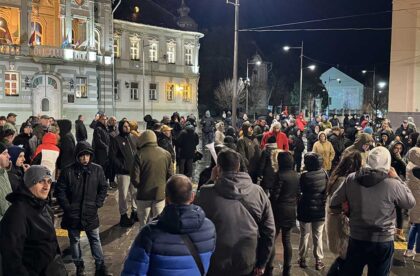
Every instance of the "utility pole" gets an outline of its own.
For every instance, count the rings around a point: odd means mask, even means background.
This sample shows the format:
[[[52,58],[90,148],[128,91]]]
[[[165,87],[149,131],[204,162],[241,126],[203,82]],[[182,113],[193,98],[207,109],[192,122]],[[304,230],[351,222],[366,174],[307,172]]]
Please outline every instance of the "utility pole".
[[[227,4],[231,4],[235,6],[235,15],[234,36],[234,52],[233,71],[233,75],[232,108],[232,125],[236,130],[237,112],[237,107],[238,85],[238,37],[239,15],[239,0],[235,0],[235,2],[231,2],[228,0],[226,2]]]

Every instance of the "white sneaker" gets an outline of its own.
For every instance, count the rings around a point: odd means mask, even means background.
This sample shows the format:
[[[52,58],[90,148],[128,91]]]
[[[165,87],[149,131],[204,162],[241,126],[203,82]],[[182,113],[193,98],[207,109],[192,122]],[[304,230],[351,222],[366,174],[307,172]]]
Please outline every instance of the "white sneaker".
[[[413,250],[406,250],[403,255],[405,256],[403,257],[414,258],[416,254],[417,253]]]

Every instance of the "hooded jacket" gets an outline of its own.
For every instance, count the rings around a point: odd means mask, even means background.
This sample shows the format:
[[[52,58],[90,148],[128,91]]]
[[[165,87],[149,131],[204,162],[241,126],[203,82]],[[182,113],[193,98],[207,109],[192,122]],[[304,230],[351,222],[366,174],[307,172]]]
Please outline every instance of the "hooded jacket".
[[[248,129],[251,125],[247,122],[245,122],[242,127],[243,135],[242,137],[238,139],[237,146],[237,150],[246,161],[247,167],[248,172],[255,183],[256,183],[256,179],[258,171],[258,163],[260,159],[261,154],[259,146],[257,140],[252,135],[248,133]]]
[[[216,124],[215,140],[215,144],[223,144],[223,142],[225,137],[224,132],[224,123],[222,122],[220,122]]]
[[[131,171],[131,182],[137,189],[137,200],[141,200],[160,201],[165,199],[165,191],[166,181],[173,175],[173,167],[170,153],[158,146],[156,136],[154,132],[150,130],[146,130],[140,137],[137,153],[134,160],[133,168]]]
[[[31,163],[33,165],[42,165],[48,168],[52,173],[54,180],[55,176],[57,161],[61,150],[57,146],[57,135],[53,133],[49,132],[44,135],[42,139],[42,144],[38,146],[35,152],[34,157]]]
[[[70,120],[57,120],[60,130],[60,139],[59,143],[60,153],[59,157],[57,161],[57,165],[58,169],[62,169],[74,163],[74,157],[73,159],[74,154],[75,144],[76,142],[74,137],[72,133],[71,132],[72,127],[71,122]]]
[[[55,187],[55,195],[59,204],[64,211],[64,213],[61,225],[64,229],[75,229],[89,231],[99,227],[98,208],[102,207],[107,194],[107,185],[104,172],[101,166],[91,162],[85,166],[80,163],[78,157],[85,152],[91,155],[91,161],[93,158],[93,150],[89,143],[82,141],[76,145],[74,157],[75,163],[65,168],[60,175]]]
[[[24,184],[23,175],[24,177],[24,172],[23,167],[20,167],[16,166],[16,162],[20,154],[25,151],[23,148],[17,146],[13,146],[8,149],[9,156],[10,154],[11,167],[9,171],[8,172],[8,176],[12,190],[15,191],[17,190],[19,186]]]
[[[318,135],[318,140],[313,146],[313,147],[312,151],[322,156],[323,160],[322,168],[327,171],[331,170],[332,164],[332,162],[335,156],[335,151],[332,144],[327,140],[327,136],[325,132],[324,131],[320,131]],[[323,142],[319,139],[320,135],[324,135],[325,137],[325,141]]]
[[[285,133],[281,131],[280,130],[277,134],[273,131],[267,131],[263,136],[261,143],[261,148],[262,150],[267,142],[267,139],[271,136],[275,136],[276,138],[277,144],[279,149],[285,150],[288,151],[289,149],[288,139]],[[274,123],[271,127],[272,129],[273,127]]]
[[[108,162],[108,158],[110,141],[110,136],[106,128],[101,122],[97,121],[97,122],[93,135],[92,146],[94,150],[95,156],[95,162],[103,167],[106,172]]]
[[[53,213],[46,201],[35,198],[31,192],[25,186],[21,186],[17,191],[7,196],[7,199],[11,204],[0,224],[0,252],[2,259],[3,272],[5,276],[26,275],[44,275],[45,270],[59,252],[59,248],[55,232],[53,220]]]
[[[344,150],[343,155],[354,151],[358,151],[361,154],[362,158],[362,165],[363,167],[366,163],[369,152],[364,151],[363,146],[364,144],[373,143],[374,143],[374,141],[372,137],[372,135],[366,133],[362,133],[358,135],[353,145],[345,149],[345,152]]]
[[[420,175],[417,175],[415,172],[420,170],[420,147],[413,147],[408,153],[408,160],[409,162],[406,168],[406,182],[412,193],[417,203],[414,208],[409,211],[409,221],[412,223],[420,224]]]
[[[178,137],[176,141],[176,146],[178,147],[179,153],[179,158],[182,159],[193,159],[196,148],[199,143],[199,137],[194,128],[195,127],[190,124],[186,126],[184,130],[182,130]]]
[[[340,209],[343,202],[348,201],[349,206],[350,232],[350,237],[357,240],[375,242],[382,242],[393,241],[395,229],[395,207],[396,205],[403,209],[410,209],[414,207],[416,203],[412,193],[405,183],[399,178],[392,178],[387,175],[391,164],[391,158],[389,153],[385,147],[377,147],[370,152],[368,158],[367,167],[349,175],[342,185],[340,186],[332,196],[330,208],[335,209]]]
[[[389,145],[389,149],[391,156],[391,165],[396,171],[399,176],[403,179],[405,179],[406,173],[406,164],[403,160],[402,156],[405,151],[405,145],[401,142],[394,140]],[[400,145],[402,146],[402,150],[400,154],[396,154],[393,152],[396,145]]]
[[[142,228],[132,245],[122,271],[122,276],[141,275],[159,275],[166,276],[178,275],[199,276],[200,273],[196,264],[187,247],[183,241],[181,235],[188,235],[192,241],[198,252],[206,272],[210,264],[210,259],[215,247],[216,237],[215,226],[210,220],[206,218],[204,212],[199,206],[193,205],[179,205],[171,204],[166,206],[161,214],[149,224]]]
[[[134,143],[131,138],[130,133],[123,133],[123,127],[126,122],[121,120],[118,125],[119,134],[115,137],[111,139],[110,154],[110,160],[112,167],[113,173],[121,175],[129,175],[133,167],[134,162],[134,158],[136,151]]]
[[[214,132],[215,124],[214,120],[211,116],[209,111],[207,111],[206,110],[205,115],[202,119],[200,123],[201,124],[203,133],[212,133]]]
[[[270,255],[271,250],[274,242],[275,228],[272,210],[270,203],[265,193],[261,187],[253,184],[248,174],[239,172],[223,172],[214,185],[205,185],[201,187],[199,196],[197,198],[197,205],[201,206],[209,219],[215,223],[217,235],[215,251],[211,259],[208,275],[247,275],[251,273],[255,267],[265,267]]]
[[[260,159],[258,163],[258,177],[262,177],[261,184],[260,182],[261,187],[265,190],[270,190],[274,184],[275,180],[275,171],[273,163],[277,163],[277,155],[279,151],[276,143],[268,143],[263,151],[262,151]]]

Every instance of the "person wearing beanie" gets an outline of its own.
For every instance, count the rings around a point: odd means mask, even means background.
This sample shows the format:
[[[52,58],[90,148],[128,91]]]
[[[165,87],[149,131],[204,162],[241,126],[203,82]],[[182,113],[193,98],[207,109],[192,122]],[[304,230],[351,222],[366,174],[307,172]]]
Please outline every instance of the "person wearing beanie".
[[[26,150],[21,147],[17,146],[13,146],[7,149],[10,156],[11,166],[10,170],[8,171],[8,175],[11,186],[13,191],[17,190],[19,186],[23,185],[24,181],[23,176],[24,178],[24,173],[28,170],[30,166],[28,164],[24,164],[25,160],[25,151]]]
[[[346,261],[344,264],[344,271],[342,275],[362,275],[364,266],[368,265],[368,275],[388,275],[390,271],[392,258],[394,251],[395,217],[395,206],[399,206],[402,209],[410,209],[414,207],[416,203],[412,193],[406,184],[401,180],[393,167],[391,167],[391,155],[387,148],[380,146],[371,150],[368,155],[366,166],[359,170],[349,175],[346,180],[335,192],[331,198],[330,209],[341,209],[344,202],[348,202],[349,208],[349,215],[350,235]]]
[[[372,128],[368,126],[369,127],[365,127],[363,130],[363,133],[366,133],[372,135],[373,133],[373,129]]]
[[[160,214],[165,206],[165,188],[166,182],[173,174],[173,165],[170,153],[158,146],[156,134],[151,130],[146,130],[141,134],[138,146],[130,176],[131,182],[137,190],[137,209],[140,228],[147,224],[150,219]]]
[[[133,167],[134,157],[136,152],[134,143],[130,136],[130,127],[128,121],[120,121],[118,127],[118,136],[111,138],[110,155],[110,159],[112,170],[116,175],[118,186],[118,201],[120,217],[120,227],[131,227],[136,220],[137,222],[137,206],[135,201],[136,191],[135,187],[131,183],[130,178],[130,174]],[[131,207],[131,214],[129,218],[127,213]]]
[[[362,166],[365,166],[369,151],[371,147],[374,143],[374,139],[373,139],[372,135],[366,133],[362,133],[357,136],[357,137],[353,145],[352,145],[344,150],[343,155],[354,151],[358,151],[362,156]]]
[[[321,155],[313,152],[305,153],[304,159],[304,163],[306,171],[301,175],[300,182],[300,195],[297,208],[297,218],[299,221],[300,232],[299,255],[299,264],[301,268],[306,268],[307,266],[306,260],[309,249],[308,245],[310,233],[312,233],[313,247],[313,252],[315,259],[315,266],[316,270],[322,270],[325,266],[323,262],[324,255],[322,238],[323,234],[325,219],[326,189],[327,188],[328,176],[326,172],[322,169],[323,159]]]
[[[45,166],[35,165],[27,170],[24,179],[24,185],[19,186],[17,190],[7,196],[7,199],[11,204],[0,223],[0,253],[2,257],[2,263],[3,275],[60,275],[57,266],[51,264],[56,262],[55,258],[60,258],[59,247],[55,231],[53,220],[53,212],[47,203],[47,199],[52,183],[52,177],[50,172]]]
[[[245,122],[242,126],[242,130],[243,136],[238,139],[237,146],[237,152],[246,160],[247,166],[247,170],[253,182],[257,184],[258,164],[260,160],[261,153],[257,139],[253,136],[253,127],[249,122]]]
[[[10,155],[9,155],[7,147],[2,143],[0,143],[0,220],[1,222],[3,216],[10,205],[10,203],[6,200],[6,196],[10,193],[12,192],[12,190],[7,171],[10,167]]]
[[[84,230],[88,238],[96,269],[95,275],[105,276],[109,274],[104,262],[104,258],[99,233],[99,224],[98,209],[102,207],[107,194],[107,185],[104,172],[101,166],[92,162],[94,155],[94,151],[90,144],[85,141],[81,141],[76,146],[74,154],[75,162],[70,166],[64,168],[55,186],[55,195],[59,204],[64,212],[61,227],[68,230],[68,234],[70,243],[70,248],[73,260],[76,267],[76,276],[84,275],[84,263],[80,246],[80,232]]]

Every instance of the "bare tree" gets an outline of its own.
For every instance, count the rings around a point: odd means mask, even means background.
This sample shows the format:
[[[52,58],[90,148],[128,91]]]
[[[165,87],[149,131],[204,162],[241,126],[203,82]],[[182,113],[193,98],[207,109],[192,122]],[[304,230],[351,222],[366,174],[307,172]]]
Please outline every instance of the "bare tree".
[[[231,110],[232,104],[233,87],[233,83],[232,79],[227,79],[221,82],[220,82],[214,93],[215,97],[215,103],[220,110]],[[240,81],[238,87],[238,96],[237,98],[239,103],[243,102],[245,98],[244,88],[245,88],[243,84],[242,86]]]

